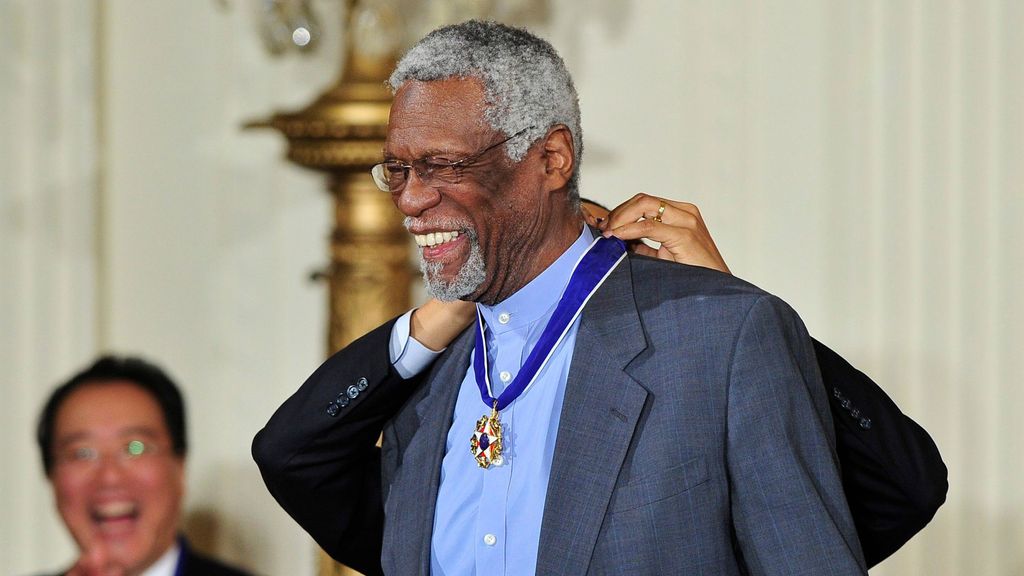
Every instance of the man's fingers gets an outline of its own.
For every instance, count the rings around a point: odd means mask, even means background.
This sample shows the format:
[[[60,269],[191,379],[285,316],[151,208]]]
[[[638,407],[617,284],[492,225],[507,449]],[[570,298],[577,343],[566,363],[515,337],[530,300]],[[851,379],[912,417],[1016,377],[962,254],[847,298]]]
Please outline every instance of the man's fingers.
[[[658,229],[667,232],[670,227],[663,223],[656,222],[652,220],[640,220],[615,227],[611,227],[605,230],[604,234],[606,237],[614,235],[616,237],[625,241],[638,240],[646,238],[659,242],[664,241],[655,236],[660,236],[664,237],[664,234],[659,234]]]
[[[730,272],[709,234],[703,227],[696,229],[670,225],[664,222],[657,222],[652,219],[629,223],[604,232],[605,236],[613,235],[628,242],[637,243],[644,238],[662,243],[658,251],[639,249],[634,249],[635,252],[681,263],[700,266],[715,269],[726,273]]]
[[[726,273],[730,273],[712,238],[697,207],[690,203],[665,199],[640,192],[612,211],[601,227],[605,236],[613,236],[635,243],[644,238],[661,243],[661,247],[656,251],[638,248],[633,251],[645,254],[655,253],[658,258],[715,269]]]
[[[701,241],[703,237],[692,229],[676,226],[663,222],[659,222],[649,219],[627,224],[605,232],[606,237],[612,235],[626,241],[639,241],[644,238],[661,244],[665,248],[673,251],[677,248],[684,249],[704,248],[705,243]]]
[[[475,306],[472,302],[458,301],[444,302],[433,298],[414,310],[410,320],[410,335],[429,349],[435,351],[441,351],[476,318]]]
[[[599,221],[585,206],[581,206],[581,210],[584,220],[586,224],[592,227],[599,228],[603,224],[604,220]]]
[[[659,201],[648,195],[641,193],[634,196],[613,209],[610,213],[605,224],[605,229],[613,229],[629,223],[635,222],[645,217],[645,210],[650,209],[652,215],[657,213]]]
[[[603,229],[613,229],[642,219],[653,220],[658,217],[661,206],[665,207],[660,216],[661,221],[670,225],[691,228],[697,228],[703,226],[699,211],[694,204],[666,199],[642,193],[634,196],[616,208],[610,213]]]

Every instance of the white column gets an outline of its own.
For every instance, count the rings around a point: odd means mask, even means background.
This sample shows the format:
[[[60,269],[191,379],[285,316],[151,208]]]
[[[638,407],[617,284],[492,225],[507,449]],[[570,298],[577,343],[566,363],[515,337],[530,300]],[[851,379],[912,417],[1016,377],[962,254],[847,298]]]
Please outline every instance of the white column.
[[[0,449],[5,463],[0,467],[0,518],[4,518],[0,539],[0,573],[22,574],[60,568],[71,555],[72,545],[55,513],[34,440],[34,427],[40,407],[51,387],[90,359],[97,347],[97,281],[100,265],[97,248],[98,151],[97,147],[96,14],[94,3],[71,0],[13,0],[0,3],[0,181],[0,381],[2,412],[0,419]]]

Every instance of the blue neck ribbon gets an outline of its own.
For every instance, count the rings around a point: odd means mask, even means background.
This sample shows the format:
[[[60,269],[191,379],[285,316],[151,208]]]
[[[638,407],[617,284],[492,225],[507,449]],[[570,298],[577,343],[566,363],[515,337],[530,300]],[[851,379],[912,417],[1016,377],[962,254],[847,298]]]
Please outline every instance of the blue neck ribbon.
[[[550,358],[583,308],[605,279],[624,257],[626,249],[625,243],[620,238],[601,238],[596,239],[574,268],[567,286],[541,336],[516,377],[496,399],[491,395],[486,340],[484,334],[484,321],[478,308],[478,316],[474,363],[475,378],[484,404],[499,411],[503,410],[521,395],[530,385]]]

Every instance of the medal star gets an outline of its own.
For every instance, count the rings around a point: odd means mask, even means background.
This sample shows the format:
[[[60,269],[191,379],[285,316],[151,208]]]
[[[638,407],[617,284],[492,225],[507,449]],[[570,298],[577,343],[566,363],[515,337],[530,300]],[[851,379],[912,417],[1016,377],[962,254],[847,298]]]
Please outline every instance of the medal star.
[[[502,462],[501,455],[503,448],[501,424],[495,411],[491,416],[484,415],[478,422],[470,441],[470,445],[473,456],[481,468],[487,469],[493,464],[498,464]]]

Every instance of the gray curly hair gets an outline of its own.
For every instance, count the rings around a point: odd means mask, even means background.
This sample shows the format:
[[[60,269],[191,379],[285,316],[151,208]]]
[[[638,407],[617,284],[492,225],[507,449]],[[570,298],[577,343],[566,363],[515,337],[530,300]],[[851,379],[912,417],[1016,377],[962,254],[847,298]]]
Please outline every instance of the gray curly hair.
[[[513,139],[506,144],[506,153],[513,162],[521,161],[531,145],[546,135],[549,128],[559,124],[566,126],[572,134],[574,149],[574,169],[568,185],[570,206],[577,210],[579,203],[578,181],[583,148],[578,97],[571,77],[562,59],[549,43],[525,30],[498,23],[472,20],[434,30],[413,46],[398,63],[388,82],[394,93],[407,81],[432,81],[453,78],[476,78],[483,83],[486,101],[485,119],[494,130],[509,136],[526,129],[523,137]]]

